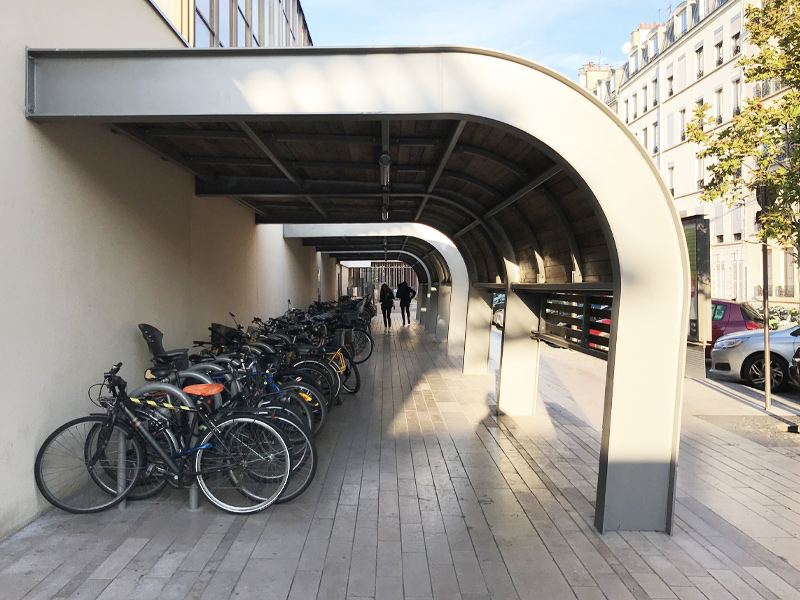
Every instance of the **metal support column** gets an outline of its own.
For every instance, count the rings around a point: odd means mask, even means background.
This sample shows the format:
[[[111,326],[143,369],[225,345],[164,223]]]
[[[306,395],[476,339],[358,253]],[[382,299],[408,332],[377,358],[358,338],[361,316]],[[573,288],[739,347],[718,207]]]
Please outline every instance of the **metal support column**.
[[[429,288],[427,312],[427,316],[425,326],[427,332],[435,335],[439,309],[439,282],[431,284]]]
[[[471,287],[469,293],[466,334],[463,370],[463,374],[487,374],[491,339],[492,299],[493,293]]]
[[[448,339],[450,320],[450,307],[452,286],[445,284],[439,284],[438,307],[438,311],[436,323],[436,331],[435,338],[437,342],[446,342]]]
[[[419,286],[418,293],[416,297],[417,305],[416,317],[419,323],[425,328],[427,321],[427,309],[429,304],[428,297],[429,284],[421,284]]]
[[[509,290],[506,294],[505,320],[500,363],[498,391],[498,409],[501,413],[520,416],[530,416],[534,414],[535,401],[537,392],[540,343],[539,339],[531,339],[531,330],[538,331],[540,312],[540,295],[527,294],[525,298],[516,292]]]

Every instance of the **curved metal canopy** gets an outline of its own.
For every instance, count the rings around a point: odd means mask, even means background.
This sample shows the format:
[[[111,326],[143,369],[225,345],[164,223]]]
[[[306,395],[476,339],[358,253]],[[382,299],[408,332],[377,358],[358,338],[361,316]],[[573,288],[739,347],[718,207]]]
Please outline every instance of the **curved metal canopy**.
[[[231,196],[253,209],[259,223],[329,223],[379,222],[386,211],[391,222],[418,222],[432,226],[452,239],[466,259],[472,281],[488,283],[507,282],[506,260],[519,266],[519,283],[560,283],[609,281],[613,279],[611,255],[596,202],[587,186],[558,154],[539,140],[508,125],[472,115],[356,114],[293,118],[277,115],[207,115],[158,117],[130,114],[111,114],[107,109],[101,119],[194,173],[198,196]],[[62,51],[58,55],[59,72],[77,88],[103,87],[101,105],[115,103],[95,66],[102,63],[116,82],[118,69],[128,67],[134,58],[144,63],[156,56],[162,72],[187,72],[187,63],[181,54],[152,51],[115,52],[121,63],[112,65],[104,51]],[[230,81],[228,57],[265,57],[264,51],[234,50],[186,55],[203,59],[203,79],[218,74]],[[56,101],[69,102],[66,97],[44,98],[38,89],[28,91],[33,99],[31,119],[61,118]],[[48,56],[46,51],[29,51],[35,66]],[[137,79],[149,72],[136,68]],[[380,162],[389,168],[381,172]]]
[[[303,238],[303,245],[313,246],[320,252],[327,253],[336,258],[346,260],[397,260],[407,264],[413,268],[422,283],[450,282],[451,276],[447,263],[436,248],[426,241],[410,236],[360,237],[342,236],[344,237]]]

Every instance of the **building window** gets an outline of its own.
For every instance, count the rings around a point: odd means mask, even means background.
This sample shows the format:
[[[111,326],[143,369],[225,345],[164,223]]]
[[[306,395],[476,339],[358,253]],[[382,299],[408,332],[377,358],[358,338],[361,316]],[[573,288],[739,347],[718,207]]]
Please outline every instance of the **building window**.
[[[704,190],[704,161],[702,157],[696,158],[696,163],[695,167],[697,183],[697,190]]]
[[[733,116],[738,116],[741,112],[741,79],[737,79],[732,82],[732,112]]]
[[[696,109],[700,109],[704,104],[703,98],[700,98],[696,103],[695,105]],[[704,126],[704,122],[700,121],[699,126],[702,131]]]
[[[693,26],[699,25],[700,17],[699,2],[694,2],[696,3],[691,4],[691,21]]]
[[[632,99],[633,113],[632,118],[635,119],[637,118],[637,105],[638,107],[637,100],[637,96],[638,95],[634,94],[632,95]]]
[[[720,66],[724,63],[723,50],[723,46],[722,42],[718,42],[714,48],[714,57],[716,66]]]
[[[731,57],[738,55],[741,51],[741,46],[740,42],[741,36],[740,32],[736,32],[731,38]]]
[[[219,0],[217,15],[218,27],[218,46],[223,47],[227,47],[231,45],[230,30],[231,32],[231,24],[230,20],[231,14],[231,7],[230,0]]]
[[[703,59],[704,55],[703,54],[703,48],[702,46],[695,51],[695,62],[697,79],[702,78],[704,73],[703,68],[704,64]]]
[[[251,20],[252,46],[256,47],[262,45],[261,28],[261,18],[260,20],[262,5],[262,0],[252,0]]]
[[[246,11],[245,0],[238,0],[236,9],[237,23],[237,47],[244,47],[248,45],[248,39],[251,39],[251,35],[248,30],[250,26],[246,16]]]
[[[667,84],[668,96],[672,96],[674,93],[674,89],[673,84],[674,80],[672,75],[671,75],[667,77]]]
[[[649,60],[649,53],[647,45],[645,44],[642,48],[641,52],[642,54],[642,64],[644,65],[648,64]]]
[[[724,243],[724,235],[717,235],[716,238],[716,242],[719,243]]]
[[[734,241],[741,241],[742,237],[742,234],[740,233],[734,233],[733,236]]]
[[[648,108],[647,86],[643,86],[641,91],[642,97],[642,111],[643,113],[647,112]]]
[[[625,99],[624,104],[624,113],[625,123],[627,124],[629,121],[629,101]]]
[[[653,154],[657,154],[659,152],[658,131],[658,125],[655,121],[652,125],[652,139],[653,149],[652,147]]]
[[[675,193],[674,186],[674,165],[669,165],[667,171],[667,185],[671,194],[674,198]]]
[[[680,140],[685,142],[686,138],[686,112],[684,108],[679,111],[679,122]]]
[[[645,128],[642,131],[642,142],[643,146],[647,151],[648,147],[648,130],[649,129]]]
[[[210,0],[195,0],[195,34],[194,47],[212,47],[214,39],[214,30],[212,26],[211,11]]]
[[[678,15],[678,25],[679,33],[682,34],[686,33],[687,29],[687,15],[685,10]]]
[[[652,55],[655,56],[659,51],[658,38],[657,34],[652,40]]]
[[[714,101],[714,110],[715,120],[716,124],[721,124],[723,119],[722,118],[722,89],[715,90]]]
[[[654,107],[657,106],[658,102],[658,81],[659,80],[655,79],[652,82],[652,98],[653,96],[652,104]]]

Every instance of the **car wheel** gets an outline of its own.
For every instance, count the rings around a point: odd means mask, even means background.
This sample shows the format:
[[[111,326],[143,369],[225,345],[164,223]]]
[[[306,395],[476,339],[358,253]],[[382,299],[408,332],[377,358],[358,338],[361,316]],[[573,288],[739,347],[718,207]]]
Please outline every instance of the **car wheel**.
[[[751,356],[745,363],[743,367],[743,375],[748,385],[759,389],[763,389],[765,380],[764,369],[765,363],[764,354]],[[783,358],[778,355],[771,353],[771,390],[777,392],[785,388],[789,380],[788,368],[788,364]]]

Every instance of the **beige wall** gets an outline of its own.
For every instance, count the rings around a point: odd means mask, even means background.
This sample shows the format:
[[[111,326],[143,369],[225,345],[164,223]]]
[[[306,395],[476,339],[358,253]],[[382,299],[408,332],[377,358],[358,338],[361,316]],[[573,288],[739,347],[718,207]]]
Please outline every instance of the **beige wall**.
[[[122,375],[136,388],[150,356],[136,324],[146,322],[163,330],[167,348],[185,347],[195,339],[206,339],[210,322],[230,323],[229,310],[246,322],[260,312],[258,270],[283,302],[274,308],[285,310],[285,295],[302,307],[316,297],[316,253],[294,242],[284,249],[280,225],[270,243],[271,260],[262,260],[257,247],[259,237],[252,212],[226,198],[195,198],[192,176],[123,135],[113,134],[106,125],[35,124],[24,119],[25,47],[182,47],[180,41],[154,9],[144,0],[116,0],[112,11],[105,0],[9,2],[0,26],[0,166],[3,191],[0,195],[0,278],[4,283],[0,323],[1,335],[0,453],[3,457],[3,491],[0,495],[0,540],[49,507],[34,488],[33,465],[36,451],[47,435],[63,422],[92,412],[85,392],[114,362],[123,361]],[[293,283],[287,296],[287,272]]]
[[[287,309],[289,299],[293,308],[305,308],[318,298],[317,278],[317,254],[314,248],[303,246],[301,239],[283,239],[283,224],[263,224],[257,226],[258,250],[258,315],[262,317],[273,317],[284,313]]]
[[[338,283],[336,263],[336,259],[325,254],[317,253],[317,264],[320,271],[320,277],[319,288],[320,298],[322,302],[338,300]]]

